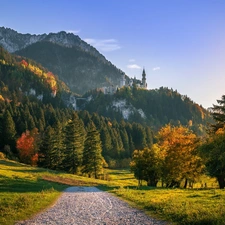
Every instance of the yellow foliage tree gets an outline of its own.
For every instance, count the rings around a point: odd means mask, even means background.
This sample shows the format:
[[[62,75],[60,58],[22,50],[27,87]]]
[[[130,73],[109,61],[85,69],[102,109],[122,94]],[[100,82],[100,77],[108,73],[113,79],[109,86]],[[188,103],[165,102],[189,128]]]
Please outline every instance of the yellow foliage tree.
[[[170,125],[166,125],[166,126],[162,128],[158,133],[158,146],[161,150],[161,152],[163,159],[162,174],[162,178],[163,182],[165,182],[167,187],[179,186],[184,179],[185,181],[184,187],[186,188],[188,181],[194,182],[197,177],[202,173],[203,168],[202,159],[198,156],[196,148],[198,141],[196,135],[191,132],[188,128],[182,126],[174,127]]]

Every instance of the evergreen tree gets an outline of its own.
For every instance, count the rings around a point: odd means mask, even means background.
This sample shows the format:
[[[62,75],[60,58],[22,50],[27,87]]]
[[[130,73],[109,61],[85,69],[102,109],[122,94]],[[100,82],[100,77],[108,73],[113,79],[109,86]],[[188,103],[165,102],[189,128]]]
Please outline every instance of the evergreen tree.
[[[219,129],[224,127],[225,123],[225,95],[223,95],[221,100],[217,100],[218,105],[213,105],[212,109],[211,107],[212,112],[213,113],[211,113],[216,123],[211,125],[212,128],[215,133],[218,129]]]
[[[86,174],[88,174],[89,178],[93,174],[95,178],[98,178],[98,176],[102,169],[103,165],[103,158],[101,154],[102,150],[101,144],[100,135],[95,126],[93,122],[89,124],[89,126],[86,139],[84,144],[83,161],[82,166],[83,164],[82,172]]]
[[[153,144],[153,133],[150,128],[151,127],[147,127],[145,128],[146,136],[146,141],[147,147],[149,147],[150,148]]]
[[[120,134],[122,141],[124,150],[124,154],[121,156],[124,158],[128,158],[130,157],[129,146],[129,139],[125,128],[121,128],[123,129],[120,129]]]
[[[80,121],[76,113],[74,113],[71,120],[69,120],[65,128],[65,156],[63,164],[63,168],[70,172],[74,174],[78,172],[79,167],[81,166],[84,143],[84,138],[85,134],[84,133],[84,129],[82,121]]]
[[[48,126],[45,131],[43,136],[42,141],[40,148],[39,155],[39,160],[38,165],[44,167],[51,169],[53,169],[55,165],[55,157],[54,144],[53,139],[54,131],[52,127],[50,126]]]
[[[63,141],[64,139],[64,135],[63,135],[61,123],[58,121],[57,121],[53,128],[54,128],[53,143],[53,148],[55,156],[54,155],[55,162],[54,169],[59,169],[64,165],[62,165],[64,157],[65,157],[64,153],[64,149],[65,150]]]
[[[112,151],[112,140],[109,132],[106,126],[105,127],[104,126],[102,130],[101,128],[100,138],[101,136],[102,146],[102,153],[103,157],[111,155],[110,154],[111,149]]]
[[[129,157],[132,157],[133,152],[135,149],[135,147],[133,141],[132,136],[130,133],[128,137],[129,137]]]
[[[135,123],[133,123],[132,126],[133,130],[132,135],[132,137],[134,144],[136,150],[141,150],[145,148],[147,144],[146,143],[146,133],[144,128],[141,124]]]
[[[15,124],[9,111],[7,109],[3,117],[3,127],[2,131],[3,137],[3,144],[5,145],[9,145],[13,151],[15,148],[15,134],[16,136]]]
[[[204,160],[207,172],[211,177],[215,177],[217,179],[220,189],[224,189],[225,187],[225,129],[219,129],[215,134],[210,137],[201,145],[199,149],[201,153],[201,155]]]

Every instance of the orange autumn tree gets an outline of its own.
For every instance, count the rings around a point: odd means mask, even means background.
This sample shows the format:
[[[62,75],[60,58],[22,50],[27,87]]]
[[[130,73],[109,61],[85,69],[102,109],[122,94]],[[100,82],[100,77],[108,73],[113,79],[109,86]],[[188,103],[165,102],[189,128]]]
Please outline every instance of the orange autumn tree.
[[[169,124],[162,128],[161,129],[158,134],[158,142],[157,144],[160,149],[163,160],[162,173],[162,179],[166,184],[167,187],[180,186],[181,182],[184,181],[184,187],[186,188],[188,182],[194,182],[197,177],[202,173],[203,168],[202,159],[198,156],[196,148],[197,146],[198,140],[195,134],[187,128],[182,126],[173,127]]]
[[[38,133],[36,128],[35,127],[32,131],[28,131],[28,129],[26,132],[22,133],[21,137],[17,139],[16,146],[17,148],[19,153],[19,157],[21,161],[21,162],[32,165],[36,165],[38,160],[37,146],[38,140]]]

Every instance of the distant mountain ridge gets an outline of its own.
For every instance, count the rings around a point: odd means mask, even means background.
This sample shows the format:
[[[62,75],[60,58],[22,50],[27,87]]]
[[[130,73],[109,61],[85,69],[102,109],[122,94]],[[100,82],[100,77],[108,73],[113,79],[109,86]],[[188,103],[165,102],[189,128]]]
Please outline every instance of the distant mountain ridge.
[[[17,32],[12,29],[3,27],[0,27],[0,45],[6,50],[11,53],[22,49],[32,44],[42,40],[46,37],[46,34],[40,35],[22,34]]]
[[[109,61],[93,47],[81,39],[76,35],[63,31],[56,33],[43,34],[39,35],[22,34],[8,28],[0,27],[0,45],[8,51],[34,60],[41,64],[56,75],[69,86],[72,91],[82,95],[87,91],[105,86],[117,85],[123,72],[115,66]],[[130,80],[127,76],[126,80]]]
[[[9,52],[12,53],[18,51],[27,47],[37,42],[43,41],[47,41],[64,46],[65,47],[78,47],[84,51],[88,52],[99,57],[103,60],[106,60],[104,56],[99,53],[96,49],[79,38],[79,36],[75,35],[72,33],[66,33],[65,31],[61,31],[57,33],[41,34],[42,35],[30,34],[22,34],[9,28],[0,27],[0,45]]]

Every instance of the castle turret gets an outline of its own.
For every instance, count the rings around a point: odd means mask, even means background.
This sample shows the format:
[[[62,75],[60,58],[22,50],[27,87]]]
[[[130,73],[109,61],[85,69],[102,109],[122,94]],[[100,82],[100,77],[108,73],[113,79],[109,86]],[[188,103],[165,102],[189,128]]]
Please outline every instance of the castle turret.
[[[147,88],[146,77],[145,69],[143,69],[142,78],[142,88]]]
[[[126,80],[125,75],[123,72],[121,75],[120,84],[120,88],[124,87],[125,85]]]

